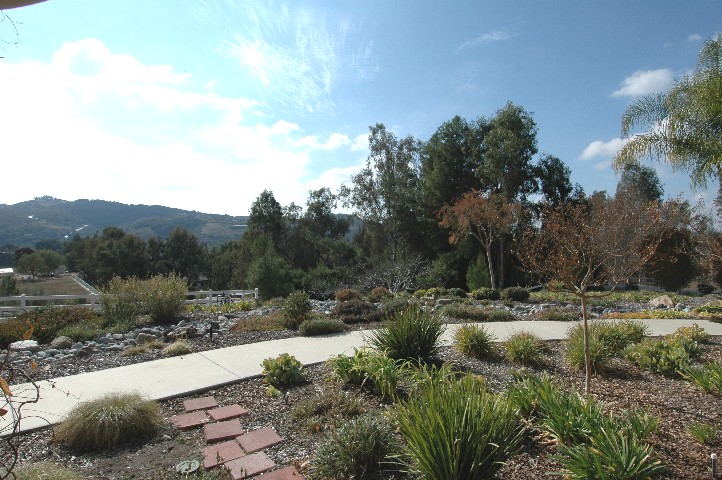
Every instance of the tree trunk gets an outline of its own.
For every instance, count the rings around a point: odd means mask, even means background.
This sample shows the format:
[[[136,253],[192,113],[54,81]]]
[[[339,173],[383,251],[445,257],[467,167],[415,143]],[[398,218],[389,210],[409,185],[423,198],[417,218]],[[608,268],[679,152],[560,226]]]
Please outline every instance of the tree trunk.
[[[490,283],[492,289],[497,289],[497,284],[494,266],[494,263],[492,259],[491,248],[491,244],[484,244],[485,248],[487,261],[489,271]]]
[[[582,292],[581,297],[582,306],[583,324],[584,345],[585,367],[585,383],[584,388],[585,396],[588,397],[589,393],[591,378],[591,365],[589,349],[589,330],[587,308],[587,301],[586,292]]]

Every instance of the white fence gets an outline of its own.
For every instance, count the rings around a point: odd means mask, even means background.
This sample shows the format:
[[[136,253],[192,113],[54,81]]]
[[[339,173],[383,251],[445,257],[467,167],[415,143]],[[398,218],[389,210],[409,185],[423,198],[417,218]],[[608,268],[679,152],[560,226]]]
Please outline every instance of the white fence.
[[[0,318],[8,312],[10,315],[28,310],[52,306],[56,307],[75,306],[97,309],[101,308],[100,295],[96,293],[90,293],[79,295],[27,295],[0,297]],[[257,304],[259,300],[258,288],[251,290],[226,290],[188,291],[185,303],[207,305],[234,303],[238,301],[245,301],[247,297],[252,297]],[[5,305],[9,303],[13,305]]]

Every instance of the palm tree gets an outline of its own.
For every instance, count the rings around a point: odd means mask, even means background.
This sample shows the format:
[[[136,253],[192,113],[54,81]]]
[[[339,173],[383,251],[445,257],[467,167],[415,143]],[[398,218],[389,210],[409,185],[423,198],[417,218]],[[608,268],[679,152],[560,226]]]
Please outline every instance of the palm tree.
[[[667,92],[648,95],[637,100],[626,109],[622,117],[622,136],[628,140],[612,160],[616,170],[645,157],[666,161],[675,169],[689,170],[693,186],[705,187],[708,179],[722,180],[722,33],[715,38],[708,39],[699,54],[694,72],[674,83]],[[647,132],[630,135],[633,129],[650,128]]]

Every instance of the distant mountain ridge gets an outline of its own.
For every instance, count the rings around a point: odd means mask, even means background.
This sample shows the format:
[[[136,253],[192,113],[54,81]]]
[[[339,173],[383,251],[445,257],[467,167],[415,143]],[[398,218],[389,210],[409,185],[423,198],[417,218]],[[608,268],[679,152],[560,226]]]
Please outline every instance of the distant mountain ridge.
[[[211,246],[240,239],[246,227],[248,216],[235,216],[203,213],[155,205],[130,205],[112,201],[82,199],[73,201],[68,201],[46,196],[12,205],[0,204],[0,245],[11,244],[20,247],[27,246],[31,247],[40,240],[57,240],[62,242],[76,234],[83,236],[91,236],[96,233],[100,234],[105,227],[112,226],[118,227],[127,232],[136,234],[146,239],[155,235],[165,239],[174,228],[181,227],[191,232],[201,241]]]

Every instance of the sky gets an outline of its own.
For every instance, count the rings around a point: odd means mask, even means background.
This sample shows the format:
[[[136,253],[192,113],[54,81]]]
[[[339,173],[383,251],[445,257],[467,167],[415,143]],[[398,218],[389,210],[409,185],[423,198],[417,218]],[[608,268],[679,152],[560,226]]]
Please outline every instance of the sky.
[[[50,0],[0,13],[0,204],[12,204],[47,195],[66,200],[97,199],[133,204],[159,205],[216,214],[247,215],[252,202],[267,188],[282,205],[305,205],[309,191],[327,187],[335,191],[364,166],[368,153],[368,127],[380,122],[397,135],[427,140],[442,123],[458,115],[467,119],[490,118],[510,100],[530,112],[537,124],[539,153],[558,156],[571,169],[573,182],[581,184],[587,193],[603,189],[613,194],[618,178],[609,162],[620,145],[620,118],[626,106],[640,96],[664,89],[693,69],[702,43],[722,30],[722,2],[706,0],[540,1],[323,0],[265,1],[217,0]],[[669,198],[679,195],[691,200],[714,198],[717,189],[692,190],[688,175],[652,161]]]

